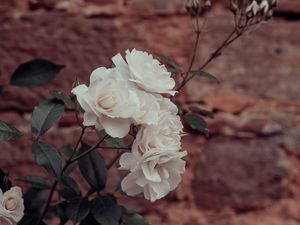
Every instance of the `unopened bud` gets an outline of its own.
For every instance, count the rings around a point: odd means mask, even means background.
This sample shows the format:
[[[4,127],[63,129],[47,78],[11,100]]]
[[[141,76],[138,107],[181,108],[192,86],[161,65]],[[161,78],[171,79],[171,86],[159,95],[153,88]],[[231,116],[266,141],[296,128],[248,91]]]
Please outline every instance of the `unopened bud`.
[[[72,89],[73,89],[81,84],[77,78],[76,76],[76,80],[75,80],[72,85]]]
[[[256,1],[251,1],[253,2],[249,5],[248,6],[245,11],[245,14],[248,15],[246,16],[250,18],[256,16],[258,12],[260,9],[260,7]]]
[[[204,4],[204,8],[207,10],[211,8],[211,4],[212,5],[210,0],[206,0]]]
[[[276,7],[278,3],[278,0],[269,0],[269,6],[272,8]]]
[[[268,12],[270,8],[270,6],[268,0],[264,0],[260,3],[259,7],[261,11],[264,16],[267,16]]]
[[[235,16],[237,14],[238,8],[237,4],[236,3],[232,1],[230,5],[230,10]]]
[[[273,9],[269,10],[265,18],[265,20],[268,20],[272,18],[273,14],[273,10],[271,10]]]
[[[186,3],[185,7],[187,11],[188,12],[192,15],[197,15],[199,12],[200,7],[199,0],[187,0]]]

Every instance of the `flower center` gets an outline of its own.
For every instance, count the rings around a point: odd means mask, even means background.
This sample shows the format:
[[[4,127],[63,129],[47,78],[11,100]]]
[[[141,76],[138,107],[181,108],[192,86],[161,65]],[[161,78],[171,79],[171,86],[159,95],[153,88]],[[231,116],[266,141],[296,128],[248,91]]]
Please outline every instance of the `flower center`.
[[[107,95],[107,96],[100,97],[97,101],[98,108],[99,107],[100,107],[107,110],[107,109],[111,109],[115,104],[115,99],[111,96]]]
[[[5,207],[7,210],[12,211],[16,209],[18,203],[17,200],[11,197],[9,198],[8,198],[6,202]]]

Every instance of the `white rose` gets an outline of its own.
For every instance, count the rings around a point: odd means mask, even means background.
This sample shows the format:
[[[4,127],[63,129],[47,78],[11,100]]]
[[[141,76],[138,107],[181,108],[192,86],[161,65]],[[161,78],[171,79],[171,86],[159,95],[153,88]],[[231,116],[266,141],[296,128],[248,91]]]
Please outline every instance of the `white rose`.
[[[99,129],[104,129],[110,136],[122,138],[128,134],[133,115],[135,115],[139,107],[139,100],[135,91],[128,87],[126,81],[116,74],[114,69],[99,68],[99,69],[93,72],[90,79],[90,86],[82,85],[77,86],[72,91],[76,96],[79,103],[85,111],[83,124],[86,126],[95,126]]]
[[[141,193],[144,193],[144,197],[152,202],[165,196],[168,192],[173,190],[177,187],[181,180],[181,174],[183,174],[185,170],[185,161],[181,159],[186,155],[186,152],[164,150],[158,149],[152,149],[142,154],[138,152],[125,153],[121,156],[120,161],[121,169],[129,170],[130,172],[122,181],[121,185],[122,189],[127,195],[131,196],[135,196]]]
[[[246,15],[251,16],[249,17],[256,16],[258,12],[260,9],[260,7],[256,1],[252,1],[252,3],[248,5],[245,11],[246,13]]]
[[[183,126],[180,120],[179,116],[172,114],[168,111],[159,111],[159,118],[157,123],[152,125],[142,125],[139,130],[137,134],[132,147],[132,151],[139,152],[145,152],[152,148],[165,149],[176,151],[181,148],[181,137]]]
[[[260,3],[259,7],[261,11],[262,11],[265,16],[269,10],[270,6],[268,0],[264,0]]]
[[[1,190],[0,191],[0,204],[1,202],[0,209],[0,219],[1,225],[15,225],[21,220],[24,215],[24,202],[22,196],[22,191],[20,187],[12,187],[11,189],[7,191],[3,194]]]
[[[151,94],[147,93],[143,91],[136,90],[137,95],[139,99],[139,107],[133,117],[136,124],[149,124],[149,125],[157,123],[159,116],[160,105],[156,97]]]
[[[120,54],[119,54],[112,58],[118,72],[122,74],[123,76],[128,77],[130,81],[136,84],[141,89],[151,93],[158,93],[160,94],[165,93],[173,95],[177,92],[171,89],[173,89],[175,85],[175,80],[171,77],[171,73],[167,71],[166,67],[157,60],[153,58],[151,54],[133,49],[131,52],[128,49],[126,52],[126,56],[125,56],[127,63],[124,60]]]
[[[155,96],[157,97],[160,107],[160,110],[163,111],[168,111],[172,114],[174,115],[178,114],[178,107],[168,98],[163,97],[160,95]]]

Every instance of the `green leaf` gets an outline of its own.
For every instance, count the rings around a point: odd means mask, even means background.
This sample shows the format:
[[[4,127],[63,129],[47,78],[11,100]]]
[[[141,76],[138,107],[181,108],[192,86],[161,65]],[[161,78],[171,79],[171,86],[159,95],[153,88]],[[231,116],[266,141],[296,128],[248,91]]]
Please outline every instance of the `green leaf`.
[[[63,189],[59,190],[59,195],[65,199],[73,199],[79,196],[78,195],[78,194],[73,190],[69,188],[61,188]]]
[[[90,211],[90,203],[87,198],[77,198],[75,199],[70,201],[66,208],[66,214],[70,220],[72,220],[74,224],[81,221],[85,218],[86,218]]]
[[[73,148],[69,145],[66,145],[64,146],[58,150],[58,152],[65,160],[65,164],[67,161],[71,156],[73,152]],[[67,175],[71,173],[71,172],[75,170],[78,165],[78,162],[76,161],[74,162],[70,165],[68,167],[64,172],[65,175]]]
[[[172,73],[172,74],[174,73],[181,72],[182,70],[178,64],[173,60],[163,55],[159,54],[157,56],[159,57],[161,61],[163,61],[166,65],[167,63],[167,67],[168,71]]]
[[[3,193],[7,191],[11,188],[12,184],[9,178],[8,177],[8,176],[4,171],[0,169],[0,191],[1,189]]]
[[[42,189],[51,189],[52,185],[50,181],[47,179],[43,177],[39,176],[25,176],[20,179],[20,180],[24,182],[29,183],[31,184],[33,188]]]
[[[42,102],[37,106],[34,109],[31,120],[32,133],[37,136],[41,136],[42,135],[49,129],[60,119],[64,112],[64,105],[62,101],[54,99],[50,100],[49,100]]]
[[[69,145],[66,145],[64,146],[57,151],[66,159],[66,160],[70,158],[73,152],[73,148]]]
[[[199,107],[194,106],[190,106],[192,107],[189,107],[192,112],[197,113],[203,116],[211,118],[214,118],[214,113],[212,112]]]
[[[35,141],[32,146],[32,151],[36,161],[38,165],[42,166],[43,167],[51,174],[60,179],[60,174],[62,170],[62,165],[63,161],[60,156],[52,146],[46,143],[39,141]]]
[[[56,99],[61,101],[64,102],[65,105],[69,108],[73,109],[77,106],[75,104],[70,97],[63,94],[64,93],[59,92],[55,91],[57,92],[53,92],[53,94],[52,94]]]
[[[14,127],[10,125],[5,122],[0,120],[0,141],[3,140],[7,141],[8,140],[16,140],[23,136],[23,134],[18,130]]]
[[[27,190],[23,197],[24,198],[25,214],[29,214],[33,213],[35,214],[39,214],[43,208],[44,203],[45,204],[46,195],[46,190],[44,189],[39,189],[31,187],[29,190]]]
[[[95,199],[94,198],[93,204],[92,213],[97,222],[101,224],[102,225],[119,225],[119,222],[121,218],[121,209],[114,198],[109,196],[102,196],[104,197],[99,197]]]
[[[203,118],[200,117],[196,115],[189,115],[185,116],[185,119],[189,125],[193,130],[199,131],[203,133],[207,133],[207,125]]]
[[[82,174],[86,181],[87,181],[94,191],[100,191],[104,189],[106,183],[107,175],[107,170],[104,158],[99,154],[95,151],[93,151],[89,153],[89,154],[82,158],[78,160],[79,167]],[[84,152],[91,148],[90,146],[84,143],[82,143],[82,145],[79,151],[79,154]]]
[[[111,146],[117,148],[127,148],[127,147],[122,138],[115,138],[110,136],[108,137],[104,140],[104,141]],[[101,138],[102,138],[108,134],[103,130],[104,131],[99,131],[98,133]]]
[[[122,219],[124,223],[124,225],[149,225],[149,224],[145,218],[139,214],[135,213],[123,213],[122,218]]]
[[[61,183],[65,185],[68,189],[77,195],[80,195],[81,193],[78,185],[74,179],[69,176],[64,175],[61,179]]]
[[[36,224],[39,218],[38,215],[34,214],[30,215],[26,214],[21,220],[22,221],[18,222],[18,225],[31,225]],[[38,225],[46,225],[42,220]]]
[[[52,81],[64,66],[55,64],[50,61],[42,59],[37,59],[30,61],[20,65],[13,74],[11,78],[11,84],[14,85],[24,87],[31,87],[35,86],[44,85]]]
[[[58,217],[60,218],[60,224],[58,225],[65,225],[69,219],[68,218],[66,214],[66,209],[68,205],[69,204],[65,201],[62,202],[58,205],[56,209]]]
[[[200,76],[206,78],[210,80],[215,81],[218,83],[220,83],[220,81],[213,75],[207,72],[203,71],[191,71],[191,74],[194,75]]]
[[[83,220],[82,221],[80,224],[81,225],[102,225],[98,223],[93,216],[92,213],[89,213],[87,217]]]

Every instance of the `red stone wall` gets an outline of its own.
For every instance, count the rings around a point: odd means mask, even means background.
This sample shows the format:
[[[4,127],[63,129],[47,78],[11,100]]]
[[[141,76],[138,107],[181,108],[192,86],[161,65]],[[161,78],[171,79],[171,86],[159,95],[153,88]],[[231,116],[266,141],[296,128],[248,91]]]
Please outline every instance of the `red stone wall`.
[[[236,42],[206,69],[222,80],[220,85],[198,78],[191,82],[185,92],[185,103],[197,103],[216,112],[215,118],[208,120],[212,138],[206,139],[195,134],[184,137],[184,147],[190,153],[187,157],[187,170],[180,187],[166,198],[153,204],[143,201],[132,201],[131,208],[147,216],[151,224],[171,225],[300,225],[300,157],[300,93],[299,89],[300,77],[300,40],[300,6],[297,0],[282,0],[274,19]],[[69,93],[71,85],[77,75],[82,82],[87,81],[92,70],[99,66],[110,66],[110,57],[129,48],[135,48],[165,55],[174,58],[183,66],[187,65],[194,37],[189,18],[184,12],[183,0],[129,0],[126,6],[119,0],[104,1],[96,0],[77,1],[49,0],[40,1],[26,0],[1,0],[0,8],[0,84],[7,85],[11,74],[19,64],[33,58],[45,58],[67,66],[48,88],[22,89],[5,85],[4,93],[0,97],[0,119],[11,123],[30,136],[30,113],[39,100],[49,98],[53,89]],[[231,15],[224,9],[224,1],[218,1],[208,19],[208,24],[201,38],[196,64],[200,65],[208,54],[220,43],[231,29]],[[33,163],[29,140],[21,140],[17,142],[1,142],[0,167],[9,170],[13,179],[28,173],[41,173]],[[61,122],[49,132],[45,139],[58,147],[73,142],[78,132],[73,114],[68,111]],[[87,139],[93,143],[93,135],[88,135]],[[111,177],[116,177],[116,171],[111,171]],[[129,200],[120,198],[121,203]]]

